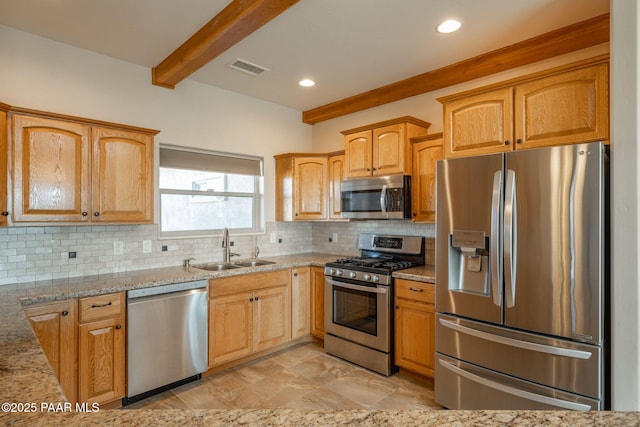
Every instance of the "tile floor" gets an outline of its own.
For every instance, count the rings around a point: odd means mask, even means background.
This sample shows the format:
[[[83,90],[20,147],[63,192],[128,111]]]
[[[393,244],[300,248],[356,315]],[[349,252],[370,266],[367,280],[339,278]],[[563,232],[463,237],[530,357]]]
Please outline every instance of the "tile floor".
[[[183,385],[127,406],[127,409],[338,409],[378,409],[382,410],[441,409],[434,401],[432,381],[403,372],[389,377],[382,376],[326,354],[317,343],[305,343],[238,367],[229,369],[191,383]]]

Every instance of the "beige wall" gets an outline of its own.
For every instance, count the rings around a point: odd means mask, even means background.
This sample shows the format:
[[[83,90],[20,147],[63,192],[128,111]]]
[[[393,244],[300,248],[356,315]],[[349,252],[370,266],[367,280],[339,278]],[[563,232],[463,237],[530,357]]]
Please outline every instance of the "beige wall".
[[[151,70],[146,68],[45,39],[0,25],[0,101],[11,105],[114,122],[161,130],[155,142],[235,153],[263,156],[265,160],[265,217],[267,221],[275,220],[275,163],[272,155],[290,151],[311,151],[311,126],[302,123],[299,111],[188,80],[182,81],[173,91],[151,85]]]
[[[609,44],[604,44],[530,65],[451,87],[413,97],[331,120],[319,123],[313,126],[313,152],[330,152],[344,149],[342,135],[340,131],[401,116],[410,115],[431,123],[430,133],[442,132],[442,107],[436,98],[531,73],[609,52]]]

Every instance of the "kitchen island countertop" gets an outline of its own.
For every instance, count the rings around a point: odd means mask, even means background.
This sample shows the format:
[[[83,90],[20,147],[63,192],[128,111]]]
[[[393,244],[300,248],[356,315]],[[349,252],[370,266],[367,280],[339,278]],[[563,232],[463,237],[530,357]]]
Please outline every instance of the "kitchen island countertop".
[[[509,411],[380,411],[356,410],[352,411],[264,410],[129,410],[125,409],[103,410],[90,413],[76,412],[75,407],[64,407],[64,397],[24,313],[24,306],[33,304],[187,281],[229,276],[247,273],[313,265],[322,266],[326,262],[335,260],[336,255],[318,254],[303,254],[265,258],[277,262],[272,265],[223,271],[214,273],[192,268],[175,267],[66,279],[27,283],[0,289],[0,402],[3,406],[0,415],[0,425],[85,425],[89,424],[110,425],[218,425],[342,425],[353,424],[366,426],[393,425],[480,425],[484,426],[513,425],[563,425],[570,426],[605,425],[640,425],[640,413],[630,412]],[[426,266],[393,274],[397,277],[433,283],[433,272]],[[34,409],[30,414],[26,409]]]

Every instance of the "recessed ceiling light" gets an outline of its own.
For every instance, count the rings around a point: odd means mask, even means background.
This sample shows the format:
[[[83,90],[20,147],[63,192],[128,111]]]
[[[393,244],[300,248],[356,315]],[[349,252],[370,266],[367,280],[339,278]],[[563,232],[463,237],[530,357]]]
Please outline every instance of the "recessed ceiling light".
[[[461,22],[458,20],[453,19],[442,22],[440,25],[437,26],[437,31],[441,33],[449,33],[457,31],[461,26]]]
[[[301,86],[306,87],[310,87],[315,85],[315,82],[312,80],[308,79],[304,79],[299,82],[300,87]]]

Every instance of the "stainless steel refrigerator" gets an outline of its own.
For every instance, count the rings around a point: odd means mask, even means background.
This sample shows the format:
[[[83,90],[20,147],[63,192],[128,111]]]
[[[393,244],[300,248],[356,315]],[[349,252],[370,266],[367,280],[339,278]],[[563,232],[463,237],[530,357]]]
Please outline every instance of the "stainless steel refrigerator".
[[[509,153],[438,161],[437,168],[435,401],[449,409],[607,409],[608,246],[607,234],[608,202],[608,149],[600,142],[516,151]]]

